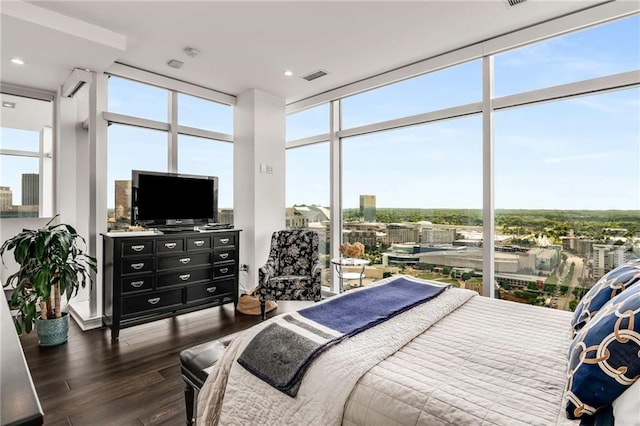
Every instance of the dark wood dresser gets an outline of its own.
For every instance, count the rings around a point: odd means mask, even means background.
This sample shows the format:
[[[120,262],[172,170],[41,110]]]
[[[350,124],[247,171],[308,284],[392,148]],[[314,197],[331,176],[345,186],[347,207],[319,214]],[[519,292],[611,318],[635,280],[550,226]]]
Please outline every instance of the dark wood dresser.
[[[112,340],[118,339],[120,329],[184,313],[233,302],[237,306],[238,296],[239,248],[239,230],[226,230],[200,232],[192,231],[164,234],[129,236],[125,233],[103,235],[103,325],[110,328]]]

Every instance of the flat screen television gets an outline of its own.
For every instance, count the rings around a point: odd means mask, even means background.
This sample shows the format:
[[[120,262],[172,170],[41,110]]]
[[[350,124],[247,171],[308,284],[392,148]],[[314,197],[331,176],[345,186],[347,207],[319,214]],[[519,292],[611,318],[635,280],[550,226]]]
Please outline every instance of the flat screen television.
[[[163,229],[186,229],[209,224],[217,223],[218,187],[218,177],[145,171],[139,170],[132,170],[132,178],[131,203],[132,209],[131,220],[132,224]]]

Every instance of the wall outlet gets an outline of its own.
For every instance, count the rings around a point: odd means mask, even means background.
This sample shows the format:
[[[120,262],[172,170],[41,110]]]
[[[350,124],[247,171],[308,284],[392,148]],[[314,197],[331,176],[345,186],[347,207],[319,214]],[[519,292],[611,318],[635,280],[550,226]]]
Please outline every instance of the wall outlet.
[[[242,271],[247,272],[248,270],[248,265],[246,264],[241,264],[240,267],[240,271]]]

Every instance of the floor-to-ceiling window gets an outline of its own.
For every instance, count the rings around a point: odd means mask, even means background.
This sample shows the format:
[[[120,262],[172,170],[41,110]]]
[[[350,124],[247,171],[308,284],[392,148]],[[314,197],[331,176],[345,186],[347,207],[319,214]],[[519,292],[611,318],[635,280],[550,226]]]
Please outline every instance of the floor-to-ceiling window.
[[[485,49],[467,49],[473,60],[461,63],[459,51],[452,55],[451,66],[443,68],[444,57],[435,58],[433,72],[339,99],[340,120],[333,120],[329,135],[339,135],[340,151],[326,167],[342,185],[328,196],[334,201],[339,196],[343,226],[340,242],[363,242],[367,248],[366,258],[371,262],[365,273],[364,284],[399,271],[482,291],[488,282],[497,284],[493,296],[563,309],[573,309],[579,297],[601,276],[625,260],[640,257],[640,37],[640,18],[638,14],[529,44],[517,42],[518,48],[507,47],[514,37],[487,44]],[[492,225],[496,229],[491,244],[484,244]],[[489,217],[496,219],[491,225],[483,222]]]
[[[54,183],[53,162],[53,107],[51,101],[36,99],[3,93],[0,96],[2,103],[2,117],[0,131],[0,218],[31,217],[49,216],[53,214],[53,187]]]
[[[229,105],[163,88],[113,76],[109,78],[108,95],[108,118],[111,123],[108,134],[109,143],[107,188],[108,224],[109,230],[131,226],[131,170],[182,173],[192,175],[217,176],[219,180],[218,195],[218,222],[233,223],[233,149],[232,144],[233,108]]]
[[[482,136],[480,115],[475,115],[342,139],[342,155],[343,241],[349,243],[362,242],[365,246],[365,256],[371,263],[366,269],[363,284],[369,283],[395,272],[400,272],[463,286],[468,282],[472,285],[475,271],[480,271],[482,259],[479,236],[482,230]],[[360,285],[360,280],[350,280],[342,286],[348,288]]]
[[[497,97],[507,104],[494,114],[495,190],[495,279],[501,297],[521,302],[573,311],[584,292],[608,271],[639,255],[640,219],[640,90],[621,87],[624,73],[640,69],[640,17],[634,16],[528,45],[495,56],[495,88]],[[511,98],[501,95],[516,95],[519,105],[508,105]]]
[[[324,267],[321,274],[323,286],[329,286],[330,275],[329,268],[331,233],[331,208],[329,187],[330,153],[327,137],[329,130],[329,104],[324,104],[288,116],[286,137],[288,147],[286,151],[286,229],[303,228],[312,229],[318,233],[320,242],[320,254]]]

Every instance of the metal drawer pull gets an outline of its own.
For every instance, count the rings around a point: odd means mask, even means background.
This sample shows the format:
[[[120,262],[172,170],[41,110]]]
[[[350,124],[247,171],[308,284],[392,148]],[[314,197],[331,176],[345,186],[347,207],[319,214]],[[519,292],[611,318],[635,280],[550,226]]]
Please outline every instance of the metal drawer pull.
[[[223,238],[225,239],[220,239],[220,242],[223,244],[227,244],[229,242],[229,238]]]
[[[145,263],[144,262],[140,262],[142,263],[131,264],[131,268],[135,270],[139,270],[144,267]]]
[[[176,243],[174,242],[170,242],[172,243],[166,243],[164,244],[166,248],[171,249],[175,248],[176,247]]]
[[[229,255],[229,253],[222,253],[218,256],[222,259],[226,259]]]
[[[181,274],[183,275],[179,275],[179,278],[184,281],[185,281],[189,280],[191,275],[189,274]]]
[[[204,245],[204,241],[202,240],[196,240],[195,242],[194,240],[194,245],[200,247]]]
[[[183,258],[179,259],[180,263],[184,264],[188,264],[189,263],[191,259],[188,256],[187,258]]]
[[[219,270],[221,273],[225,273],[228,272],[229,268],[225,267],[226,268],[222,268]]]
[[[153,305],[157,304],[160,300],[160,297],[155,297],[157,298],[148,299],[148,302]]]
[[[214,293],[216,291],[217,287],[210,287],[205,290],[210,293]]]
[[[138,281],[132,282],[130,283],[132,287],[138,288],[142,286],[144,283],[144,281],[140,280],[142,281]]]
[[[143,250],[145,246],[143,245],[134,245],[136,246],[131,246],[131,249],[134,251],[139,252]]]

